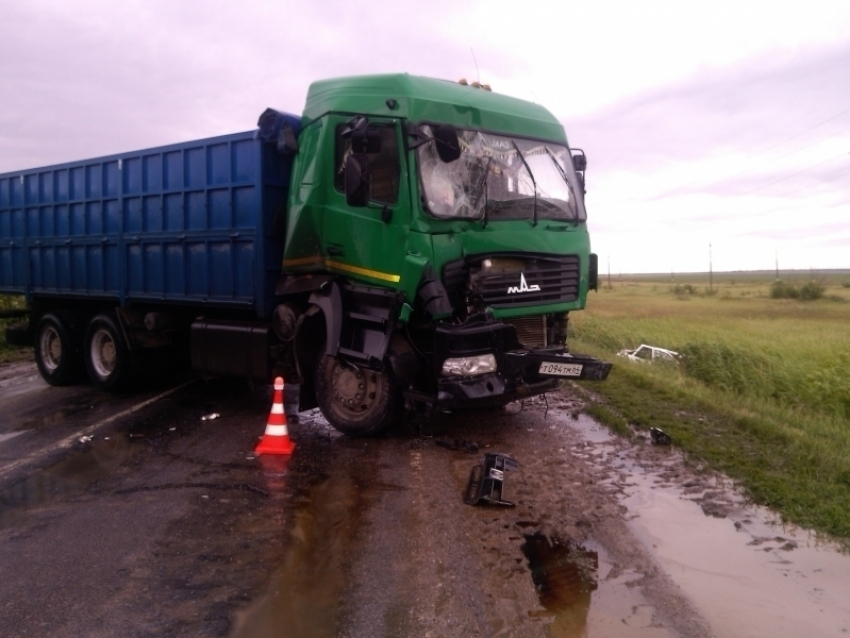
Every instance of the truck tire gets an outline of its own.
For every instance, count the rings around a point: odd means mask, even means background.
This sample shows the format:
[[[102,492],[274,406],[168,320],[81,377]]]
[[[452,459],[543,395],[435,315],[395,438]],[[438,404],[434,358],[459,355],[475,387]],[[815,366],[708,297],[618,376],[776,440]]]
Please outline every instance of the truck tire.
[[[335,358],[322,355],[316,368],[315,381],[316,397],[321,411],[330,424],[339,431],[349,436],[356,437],[374,436],[396,423],[402,413],[401,394],[387,364],[379,371],[358,368]]]
[[[62,313],[53,313],[42,316],[36,328],[34,344],[35,358],[41,376],[49,385],[60,386],[70,385],[80,380],[82,368],[78,341],[74,339],[74,334],[68,317]]]
[[[131,356],[115,320],[110,315],[102,314],[94,317],[89,323],[86,333],[84,344],[84,356],[86,368],[90,379],[94,386],[105,391],[116,392],[124,389],[128,386],[132,373],[132,365]]]

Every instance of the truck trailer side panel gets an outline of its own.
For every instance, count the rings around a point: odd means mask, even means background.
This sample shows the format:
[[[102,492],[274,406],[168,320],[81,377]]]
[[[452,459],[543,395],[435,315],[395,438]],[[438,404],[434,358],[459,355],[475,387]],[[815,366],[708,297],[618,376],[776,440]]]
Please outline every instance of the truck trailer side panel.
[[[281,269],[283,228],[275,228],[275,215],[282,215],[289,185],[291,157],[279,154],[248,132],[66,164],[0,175],[0,292],[25,294],[28,299],[54,297],[109,300],[123,306],[140,301],[210,307],[232,307],[253,310],[256,316],[265,317],[271,312],[276,279]]]

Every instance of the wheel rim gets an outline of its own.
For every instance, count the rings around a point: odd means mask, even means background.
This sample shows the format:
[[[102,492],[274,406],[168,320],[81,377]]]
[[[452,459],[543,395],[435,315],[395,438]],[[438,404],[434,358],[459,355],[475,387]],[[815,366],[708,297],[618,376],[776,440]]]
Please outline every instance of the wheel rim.
[[[99,328],[94,334],[91,340],[90,357],[92,365],[95,371],[100,378],[105,378],[112,374],[115,369],[117,361],[117,350],[115,342],[109,331],[103,328]]]
[[[367,414],[371,408],[379,402],[382,387],[380,381],[378,373],[370,370],[362,370],[346,366],[337,361],[331,366],[330,375],[330,385],[332,392],[334,406],[339,412],[348,417],[362,417]]]
[[[53,372],[60,366],[62,357],[62,346],[61,339],[56,329],[52,326],[46,326],[41,334],[39,347],[41,356],[41,360],[45,368],[49,371]]]

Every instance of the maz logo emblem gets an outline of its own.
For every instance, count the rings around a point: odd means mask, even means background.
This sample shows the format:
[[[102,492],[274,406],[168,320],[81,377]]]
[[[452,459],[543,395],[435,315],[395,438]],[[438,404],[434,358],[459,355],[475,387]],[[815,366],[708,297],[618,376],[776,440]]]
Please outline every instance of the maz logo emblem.
[[[512,294],[519,293],[540,291],[540,286],[535,284],[530,286],[528,285],[523,273],[521,271],[520,278],[520,285],[517,287],[509,287],[507,290],[507,294]]]

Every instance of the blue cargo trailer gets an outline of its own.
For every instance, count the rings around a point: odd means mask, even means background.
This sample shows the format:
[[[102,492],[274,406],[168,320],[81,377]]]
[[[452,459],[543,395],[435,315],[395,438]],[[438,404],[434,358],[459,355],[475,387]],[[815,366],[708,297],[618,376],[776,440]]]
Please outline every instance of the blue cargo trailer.
[[[283,255],[286,205],[293,154],[282,153],[252,131],[0,175],[0,293],[24,294],[31,312],[30,326],[16,333],[19,341],[34,345],[40,370],[47,382],[65,385],[86,373],[103,389],[118,389],[128,384],[140,359],[172,352],[191,333],[193,367],[201,372],[238,374],[266,381],[269,374],[269,327]],[[277,119],[297,133],[301,121],[297,116],[283,115]]]
[[[280,271],[284,243],[274,235],[275,216],[284,212],[292,155],[281,155],[257,138],[253,131],[14,173],[0,174],[0,292],[24,294],[30,303],[41,296],[111,301],[123,306],[142,301],[247,310],[259,317],[267,317],[273,307],[274,286]]]

